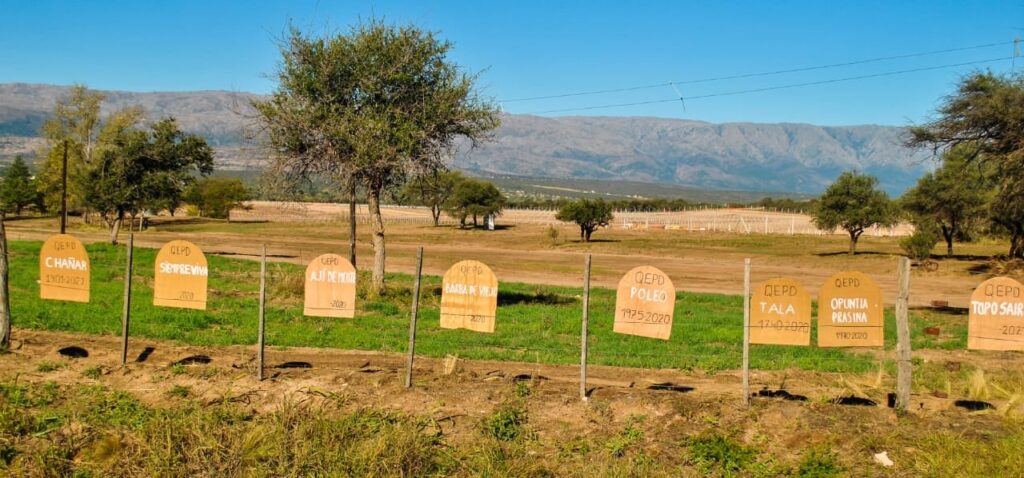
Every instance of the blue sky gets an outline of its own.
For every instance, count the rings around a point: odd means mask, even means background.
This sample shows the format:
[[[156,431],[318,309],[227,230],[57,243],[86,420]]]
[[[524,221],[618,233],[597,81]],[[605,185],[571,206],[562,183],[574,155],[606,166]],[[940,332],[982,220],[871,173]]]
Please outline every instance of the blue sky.
[[[926,120],[942,96],[951,92],[960,76],[980,67],[1003,73],[1011,71],[1014,36],[1024,36],[1024,1],[853,2],[708,2],[356,1],[90,1],[0,0],[0,82],[83,83],[93,88],[138,91],[222,90],[268,92],[276,87],[272,75],[279,57],[276,43],[291,22],[305,31],[319,34],[342,31],[361,19],[380,18],[392,23],[413,23],[439,33],[456,44],[451,57],[469,71],[480,72],[480,89],[495,101],[647,85],[662,85],[641,90],[530,101],[502,101],[504,111],[550,115],[658,116],[720,122],[795,122],[834,125],[863,124],[903,125]],[[953,52],[791,73],[678,85],[685,98],[914,69],[944,67],[920,72],[753,93],[690,99],[683,108],[669,83],[773,71],[992,44],[1002,45]],[[601,105],[662,101],[654,104],[580,110]],[[943,66],[996,59],[1002,60],[956,67]],[[1016,58],[1018,72],[1024,70],[1024,58]]]

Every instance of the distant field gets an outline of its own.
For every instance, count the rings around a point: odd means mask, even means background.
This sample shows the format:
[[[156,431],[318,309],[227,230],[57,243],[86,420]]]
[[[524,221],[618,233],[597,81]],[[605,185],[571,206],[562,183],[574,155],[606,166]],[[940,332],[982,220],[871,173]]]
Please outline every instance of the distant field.
[[[845,231],[822,231],[814,226],[810,216],[801,213],[739,208],[712,208],[696,207],[692,210],[673,212],[639,212],[617,211],[611,227],[618,229],[646,230],[659,229],[672,231],[775,234],[790,235],[801,234],[846,236]],[[347,222],[349,208],[347,204],[290,202],[251,201],[249,210],[237,210],[232,212],[232,219],[238,221],[315,222]],[[555,225],[564,224],[555,219],[556,211],[546,210],[506,209],[496,221],[498,225],[513,225],[528,224]],[[386,224],[433,224],[428,208],[388,206],[381,209]],[[872,228],[865,232],[866,236],[881,237],[903,236],[912,233],[912,227],[907,224],[902,224],[893,228]],[[357,210],[357,221],[369,224],[370,218],[365,205],[358,205]],[[457,225],[457,221],[443,214],[440,222],[445,225]]]

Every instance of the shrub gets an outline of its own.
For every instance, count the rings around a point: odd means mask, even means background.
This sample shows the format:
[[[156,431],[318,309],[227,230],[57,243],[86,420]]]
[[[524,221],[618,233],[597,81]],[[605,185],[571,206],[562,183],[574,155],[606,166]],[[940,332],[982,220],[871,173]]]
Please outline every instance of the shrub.
[[[482,430],[485,435],[501,441],[515,441],[524,435],[524,426],[527,421],[527,413],[525,409],[515,405],[507,404],[500,407],[482,421]]]
[[[918,261],[925,260],[931,258],[931,252],[939,240],[939,234],[934,224],[929,224],[925,223],[917,226],[914,233],[910,236],[903,238],[900,242],[900,246],[909,258]]]
[[[725,476],[730,476],[737,472],[745,469],[753,462],[755,455],[754,451],[726,437],[715,434],[689,438],[686,443],[689,448],[691,460],[695,465],[707,471],[717,467]]]

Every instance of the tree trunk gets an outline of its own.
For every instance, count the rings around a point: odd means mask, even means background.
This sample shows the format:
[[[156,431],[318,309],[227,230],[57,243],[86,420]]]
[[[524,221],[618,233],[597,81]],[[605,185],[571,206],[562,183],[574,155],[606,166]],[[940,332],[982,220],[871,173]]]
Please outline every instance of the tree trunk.
[[[433,205],[432,207],[431,205],[431,210],[433,218],[433,222],[435,228],[439,226],[439,218],[441,213],[441,209],[439,205]]]
[[[593,230],[588,228],[586,231],[586,235],[585,242],[589,242],[591,241],[591,237]]]
[[[380,208],[380,190],[368,190],[367,195],[369,212],[371,216],[371,232],[372,244],[374,252],[374,261],[372,271],[372,291],[379,295],[385,294],[385,282],[384,278],[386,257],[385,248],[384,228]]]
[[[1024,259],[1024,227],[1016,226],[1011,229],[1011,246],[1009,255],[1011,259]]]
[[[476,228],[478,227],[478,221],[477,214],[473,214],[473,227]]]
[[[854,231],[849,231],[850,237],[849,250],[848,255],[853,256],[856,254],[856,246],[859,238],[860,232]]]
[[[11,316],[8,281],[9,276],[8,253],[8,249],[5,229],[4,225],[5,215],[3,211],[0,211],[0,350],[6,351],[10,349],[11,327]]]
[[[941,224],[941,230],[942,234],[947,246],[947,257],[953,256],[953,245],[955,234],[955,224],[950,226],[946,226],[945,224]]]
[[[113,245],[117,245],[119,232],[124,218],[124,214],[119,212],[110,225],[110,243]]]

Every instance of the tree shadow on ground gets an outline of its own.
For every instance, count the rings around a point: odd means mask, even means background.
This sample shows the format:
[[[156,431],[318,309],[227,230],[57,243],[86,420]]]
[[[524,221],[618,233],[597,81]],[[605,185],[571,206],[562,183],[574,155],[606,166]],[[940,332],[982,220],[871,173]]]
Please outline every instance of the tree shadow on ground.
[[[859,251],[854,255],[857,256],[867,255],[874,256],[891,256],[898,255],[891,253],[887,252],[867,251]],[[823,252],[815,254],[820,257],[849,256],[848,251],[839,251],[837,252]]]
[[[603,243],[618,243],[622,240],[614,239],[592,239],[588,242],[584,242],[578,239],[574,239],[576,240],[572,240],[566,241],[570,243],[580,244]]]
[[[576,302],[576,298],[548,292],[540,291],[532,293],[512,292],[499,291],[497,303],[500,306],[520,304],[529,305],[535,304],[546,305],[564,305]]]

